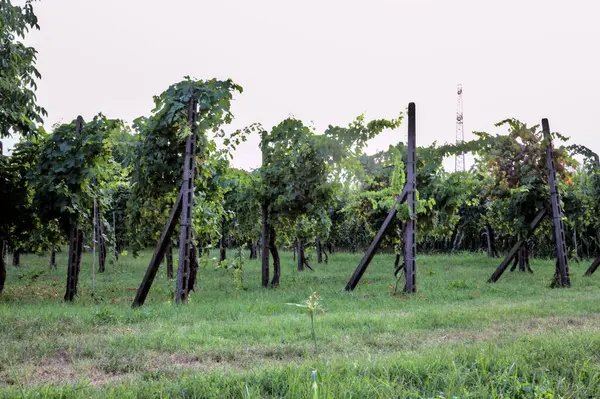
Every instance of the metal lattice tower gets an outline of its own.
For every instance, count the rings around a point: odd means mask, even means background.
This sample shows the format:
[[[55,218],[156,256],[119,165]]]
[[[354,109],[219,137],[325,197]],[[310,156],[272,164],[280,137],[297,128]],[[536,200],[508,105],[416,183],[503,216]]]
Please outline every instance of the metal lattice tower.
[[[457,93],[458,97],[457,102],[456,125],[456,145],[464,143],[464,128],[463,111],[462,86],[460,83],[457,88]],[[464,153],[455,155],[455,171],[465,171],[465,157]]]

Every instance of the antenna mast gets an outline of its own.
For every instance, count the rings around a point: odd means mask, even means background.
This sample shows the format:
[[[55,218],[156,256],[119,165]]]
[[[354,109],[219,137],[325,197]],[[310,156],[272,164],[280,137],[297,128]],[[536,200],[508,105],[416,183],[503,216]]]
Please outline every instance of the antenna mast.
[[[463,113],[462,84],[458,84],[457,91],[458,98],[457,102],[456,125],[456,145],[464,143],[464,128]],[[455,155],[455,171],[465,171],[465,157],[464,153]]]

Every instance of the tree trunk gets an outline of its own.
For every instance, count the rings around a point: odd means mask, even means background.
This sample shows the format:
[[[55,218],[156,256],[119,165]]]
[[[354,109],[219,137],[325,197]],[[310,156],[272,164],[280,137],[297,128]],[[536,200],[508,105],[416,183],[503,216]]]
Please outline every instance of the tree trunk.
[[[269,284],[269,268],[270,270],[269,248],[271,245],[271,240],[273,240],[273,247],[275,238],[274,235],[274,230],[268,223],[268,207],[264,202],[262,206],[262,224],[261,247],[261,257],[262,279],[262,287],[267,288]],[[273,237],[269,237],[272,235],[271,232],[273,233]],[[275,275],[274,278],[275,281]]]
[[[226,237],[225,232],[225,220],[223,219],[221,223],[221,236],[219,242],[219,264],[224,261],[226,260],[226,250],[228,237]]]
[[[513,264],[510,270],[512,273],[516,270],[518,265],[518,272],[525,272],[534,273],[530,266],[529,259],[529,246],[526,240],[523,245],[519,249],[514,259]]]
[[[77,287],[81,261],[81,256],[83,248],[83,234],[81,230],[79,230],[77,225],[73,225],[70,232],[69,249],[67,284],[66,292],[64,298],[65,301],[74,301],[75,297],[77,294]]]
[[[195,293],[195,288],[197,279],[198,261],[198,254],[196,246],[192,245],[190,252],[190,275],[188,283],[189,285],[189,291],[194,291]]]
[[[530,273],[534,273],[531,267],[530,268],[529,255],[529,245],[527,241],[526,241],[524,245],[524,250],[523,254],[525,259],[524,260],[526,271]]]
[[[15,267],[19,267],[20,265],[20,251],[16,249],[14,249],[13,252],[12,265]]]
[[[173,251],[172,244],[170,241],[167,247],[166,254],[165,259],[166,257],[167,275],[168,279],[173,279],[174,277],[173,256]]]
[[[118,261],[117,240],[116,231],[116,212],[113,211],[113,256],[115,261]]]
[[[518,263],[519,271],[521,272],[525,272],[526,270],[525,262],[526,258],[525,253],[525,244],[520,250],[518,256]]]
[[[577,232],[575,228],[573,231],[574,255],[575,259],[579,259],[579,249],[578,247]]]
[[[486,234],[487,248],[488,257],[495,257],[495,252],[493,239],[493,235],[491,226],[487,225],[486,224],[485,230]]]
[[[219,263],[220,263],[226,260],[226,251],[225,240],[223,239],[220,240],[219,255]]]
[[[308,268],[312,271],[314,271],[313,267],[309,264],[307,259],[305,255],[305,248],[304,244],[302,244],[301,249],[302,249],[301,254],[301,260],[302,264]]]
[[[55,250],[51,250],[50,258],[50,262],[49,266],[51,270],[56,270],[57,267],[56,262],[56,252]]]
[[[304,247],[302,242],[298,240],[297,247],[297,267],[298,271],[303,271],[304,269]]]
[[[106,254],[106,243],[104,239],[102,226],[101,219],[101,215],[100,211],[99,206],[96,206],[96,216],[95,220],[96,226],[96,238],[98,246],[99,252],[98,251],[99,257],[99,265],[98,270],[101,274],[105,272]]]
[[[101,236],[100,235],[99,248],[99,266],[100,270],[98,270],[102,273],[105,272],[106,264],[107,251],[106,240]]]
[[[250,259],[255,260],[253,259],[258,259],[257,248],[257,247],[256,243],[252,242],[251,241],[249,245],[250,253]]]
[[[316,241],[317,260],[318,265],[319,264],[321,264],[323,260],[323,251],[320,239],[317,236]]]
[[[5,263],[4,256],[0,256],[0,293],[2,293],[5,285],[6,277],[6,267]]]
[[[269,245],[268,249],[271,253],[273,257],[273,261],[274,271],[273,278],[271,282],[271,287],[276,289],[279,285],[280,275],[280,260],[278,252],[276,245],[276,233],[275,229],[271,225],[269,233]],[[268,263],[268,253],[267,255],[267,265]],[[267,252],[266,248],[264,251]]]

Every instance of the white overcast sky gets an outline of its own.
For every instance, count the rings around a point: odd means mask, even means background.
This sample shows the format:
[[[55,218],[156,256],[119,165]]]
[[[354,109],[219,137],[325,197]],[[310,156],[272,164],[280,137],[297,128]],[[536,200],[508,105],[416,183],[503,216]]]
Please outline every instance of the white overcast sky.
[[[34,4],[41,28],[27,39],[38,51],[38,67],[43,76],[39,83],[38,100],[49,111],[46,127],[60,121],[70,121],[79,114],[88,119],[98,112],[128,121],[151,112],[153,97],[187,74],[199,78],[231,78],[245,88],[234,104],[235,128],[261,121],[268,128],[292,114],[322,130],[329,124],[345,124],[364,111],[368,118],[393,117],[411,101],[417,103],[417,142],[421,145],[455,140],[456,84],[463,83],[466,139],[472,138],[471,131],[494,131],[493,123],[512,116],[533,124],[548,116],[551,128],[600,153],[600,127],[594,118],[600,111],[600,2],[589,0],[511,0],[497,1],[467,0],[362,0],[252,0],[208,1],[176,0],[42,0]],[[254,138],[235,153],[234,166],[251,168],[259,166],[258,138]],[[406,125],[399,130],[385,133],[370,145],[371,152],[405,139]]]

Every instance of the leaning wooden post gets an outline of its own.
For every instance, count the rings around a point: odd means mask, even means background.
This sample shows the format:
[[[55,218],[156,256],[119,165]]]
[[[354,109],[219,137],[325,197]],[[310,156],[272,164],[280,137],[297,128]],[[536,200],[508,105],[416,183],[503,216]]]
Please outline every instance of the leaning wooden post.
[[[387,229],[397,214],[397,206],[403,203],[408,197],[409,185],[408,180],[396,201],[377,233],[346,286],[345,290],[350,291],[354,290],[371,262],[380,244]],[[415,103],[409,103],[409,147],[411,142],[411,128],[412,130],[412,141],[413,149],[415,149],[416,142],[415,137],[416,133],[415,122]],[[412,281],[410,286],[416,289],[414,256],[416,255],[416,242],[413,240],[412,250],[409,255],[413,257],[411,276]],[[413,168],[415,161],[416,151],[412,151],[412,156]],[[414,219],[415,224],[412,231],[414,237],[416,234],[416,219]],[[416,180],[411,188],[416,191]],[[409,148],[407,156],[411,157]],[[417,177],[413,169],[413,177]],[[410,218],[417,217],[413,213]],[[412,212],[414,207],[410,207]]]
[[[261,205],[262,228],[261,237],[261,243],[262,251],[261,255],[262,265],[262,286],[266,289],[269,285],[269,265],[270,259],[268,247],[269,241],[269,236],[268,213],[269,209],[267,199],[264,198]],[[267,158],[267,153],[266,142],[267,132],[263,130],[261,137],[262,166],[266,168]]]
[[[78,278],[81,258],[80,253],[82,246],[81,240],[83,239],[82,233],[79,229],[77,222],[71,224],[70,231],[68,257],[67,280],[66,291],[64,297],[64,301],[73,301],[77,293]],[[76,121],[76,135],[80,135],[83,128],[83,118],[79,115]]]
[[[546,159],[548,175],[548,183],[550,187],[550,198],[552,213],[553,225],[556,249],[556,256],[557,260],[556,269],[553,286],[558,287],[571,287],[570,280],[565,237],[562,217],[562,211],[560,202],[560,198],[556,176],[556,170],[554,160],[554,150],[548,121],[545,117],[542,121],[542,128],[544,137],[548,142],[548,147],[546,153]]]
[[[526,240],[530,235],[539,225],[543,219],[547,214],[546,209],[540,211],[531,223],[528,230],[527,234],[516,243],[509,252],[505,258],[494,272],[488,281],[490,283],[497,282],[501,276],[508,267],[519,251],[524,244]]]
[[[165,255],[165,253],[170,242],[170,238],[176,226],[176,221],[181,213],[182,207],[182,198],[183,188],[181,188],[177,199],[172,209],[158,243],[155,249],[151,260],[133,302],[132,307],[138,307],[143,305],[158,271],[160,265]]]
[[[405,259],[405,267],[406,279],[404,292],[416,292],[416,241],[417,229],[416,220],[417,216],[416,211],[416,124],[416,108],[414,103],[410,103],[408,109],[408,141],[407,164],[407,198],[410,214],[405,226],[405,245],[404,249]]]
[[[187,303],[189,291],[192,287],[189,286],[189,281],[191,266],[190,256],[192,248],[192,219],[194,184],[194,175],[196,144],[196,135],[197,113],[198,103],[196,98],[192,98],[188,106],[188,122],[191,131],[186,141],[186,148],[184,160],[184,178],[182,190],[182,209],[180,231],[180,244],[175,299],[176,304]]]
[[[593,275],[600,265],[600,256],[598,256],[593,262],[587,270],[586,269],[585,276],[589,276]]]

